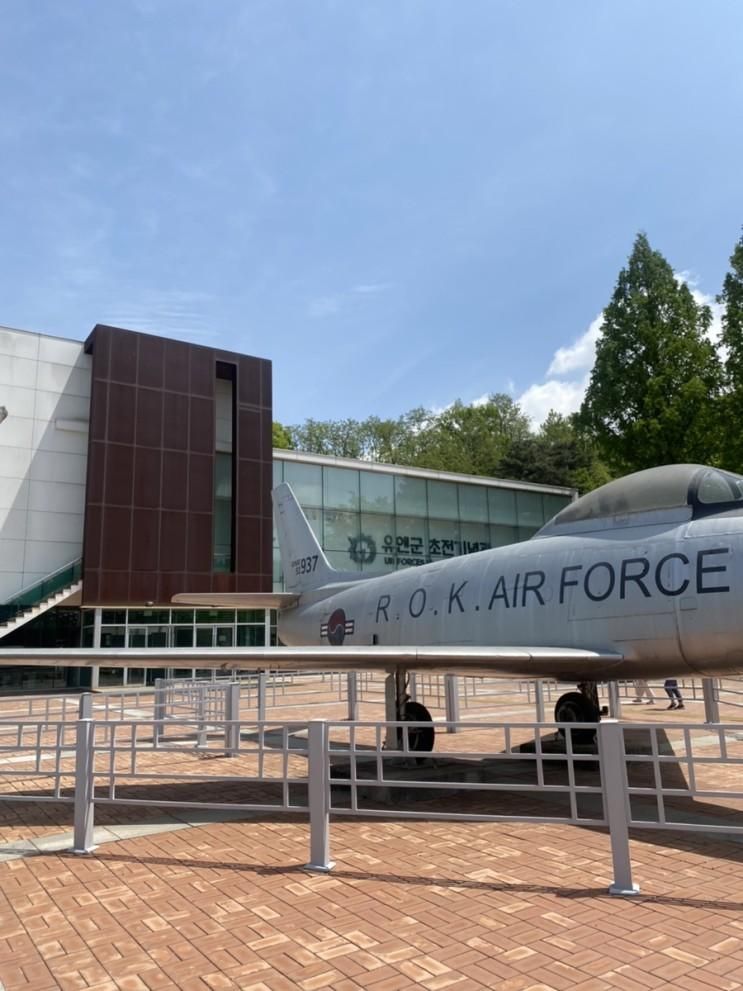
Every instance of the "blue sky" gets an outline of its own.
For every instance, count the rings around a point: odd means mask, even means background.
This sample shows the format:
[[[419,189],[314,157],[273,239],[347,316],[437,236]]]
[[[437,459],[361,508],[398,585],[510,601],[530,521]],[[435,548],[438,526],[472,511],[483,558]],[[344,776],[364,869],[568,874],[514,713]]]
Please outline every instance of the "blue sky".
[[[708,297],[718,291],[743,219],[743,4],[734,0],[356,0],[3,0],[0,39],[0,166],[4,194],[0,202],[0,324],[81,339],[100,321],[268,357],[274,361],[275,418],[291,423],[306,419],[396,415],[416,405],[436,407],[502,390],[522,399],[536,421],[553,404],[566,409],[578,403],[600,314],[639,229]]]

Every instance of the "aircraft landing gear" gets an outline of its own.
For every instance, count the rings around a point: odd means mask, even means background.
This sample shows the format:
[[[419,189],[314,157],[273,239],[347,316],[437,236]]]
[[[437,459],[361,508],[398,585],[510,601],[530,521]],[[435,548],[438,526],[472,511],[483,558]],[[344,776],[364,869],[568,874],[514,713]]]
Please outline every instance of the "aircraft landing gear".
[[[557,701],[554,714],[556,723],[599,723],[601,715],[596,682],[580,682],[577,691],[565,693]],[[572,731],[572,738],[575,743],[592,743],[595,736],[595,730],[587,729],[577,729]],[[565,736],[565,729],[559,729],[560,735]]]
[[[387,718],[397,721],[414,722],[423,722],[429,725],[412,727],[407,730],[409,751],[429,752],[434,749],[435,733],[432,716],[427,708],[420,703],[411,699],[407,691],[408,679],[406,671],[398,669],[394,675],[390,675],[388,679],[389,688],[394,692],[394,706],[390,706],[390,696],[388,691]],[[402,750],[404,743],[404,729],[398,726],[396,733],[397,748]]]

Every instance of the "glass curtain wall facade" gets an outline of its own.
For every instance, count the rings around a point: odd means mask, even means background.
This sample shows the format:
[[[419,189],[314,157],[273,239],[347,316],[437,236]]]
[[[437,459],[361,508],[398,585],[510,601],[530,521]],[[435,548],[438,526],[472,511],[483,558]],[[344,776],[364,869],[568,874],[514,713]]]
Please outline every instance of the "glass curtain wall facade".
[[[101,648],[234,647],[276,645],[276,610],[254,610],[177,608],[129,609],[101,609]],[[132,669],[127,670],[126,684],[152,684],[155,678],[164,676],[165,671],[157,669]],[[95,624],[95,610],[83,610],[82,646],[90,647],[94,646]],[[122,684],[125,668],[100,668],[100,686]],[[174,669],[173,677],[190,677],[195,673],[190,669]],[[195,672],[200,675],[211,677],[211,670]]]
[[[413,474],[325,464],[320,460],[301,460],[274,452],[274,486],[285,480],[290,484],[331,564],[340,570],[378,574],[526,540],[574,498],[571,490],[466,481],[438,477],[437,473],[423,471]],[[274,531],[274,590],[282,590],[283,582],[277,539]]]
[[[274,452],[274,485],[289,481],[331,564],[339,570],[378,574],[526,540],[576,496],[571,490],[474,479],[416,470],[381,470],[351,461]],[[276,644],[276,611],[269,610],[171,608],[164,604],[146,608],[101,608],[100,613],[100,647],[113,648],[244,647]],[[98,687],[152,684],[156,677],[212,676],[209,670],[99,668]],[[95,609],[82,610],[82,645],[92,647],[95,641]],[[274,589],[283,589],[278,543],[274,533]]]

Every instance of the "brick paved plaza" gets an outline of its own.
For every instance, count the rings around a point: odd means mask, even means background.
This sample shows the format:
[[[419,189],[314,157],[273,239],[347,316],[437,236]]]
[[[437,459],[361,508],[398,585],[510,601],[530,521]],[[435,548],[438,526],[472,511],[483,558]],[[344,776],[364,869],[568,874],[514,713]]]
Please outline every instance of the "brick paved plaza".
[[[0,980],[5,990],[200,991],[237,988],[264,991],[366,988],[379,991],[421,987],[523,991],[681,988],[693,991],[743,988],[743,844],[701,834],[634,831],[631,844],[633,872],[642,892],[634,898],[609,897],[612,867],[608,835],[603,829],[531,823],[457,823],[333,818],[330,836],[335,867],[328,876],[305,871],[310,836],[306,817],[274,814],[188,827],[152,807],[96,806],[96,823],[104,840],[90,856],[31,849],[28,842],[62,837],[58,847],[70,848],[71,805],[0,802],[0,868]],[[270,718],[343,718],[342,704],[320,699],[269,712]],[[487,746],[484,731],[438,736],[437,750]],[[671,728],[679,716],[657,707],[624,706],[625,719],[652,719]],[[533,719],[533,707],[512,701],[482,713],[524,721]],[[199,773],[219,775],[249,759],[200,761]],[[737,821],[738,813],[731,803],[715,807],[718,821]],[[39,787],[21,778],[3,779],[4,788]],[[702,709],[692,705],[682,719],[702,721]],[[196,759],[185,753],[177,755],[182,770]],[[715,772],[733,779],[736,765]],[[361,718],[380,718],[370,707]]]
[[[126,991],[201,991],[237,988],[264,991],[371,988],[375,991],[420,987],[521,991],[682,988],[694,991],[743,987],[743,911],[741,847],[737,844],[664,835],[664,844],[633,839],[632,853],[643,890],[635,899],[612,898],[605,893],[611,875],[607,836],[601,831],[558,826],[341,821],[332,829],[335,868],[330,876],[312,875],[301,868],[307,844],[307,825],[284,820],[219,824],[104,844],[90,856],[42,855],[0,863],[0,973],[5,989],[122,989]]]

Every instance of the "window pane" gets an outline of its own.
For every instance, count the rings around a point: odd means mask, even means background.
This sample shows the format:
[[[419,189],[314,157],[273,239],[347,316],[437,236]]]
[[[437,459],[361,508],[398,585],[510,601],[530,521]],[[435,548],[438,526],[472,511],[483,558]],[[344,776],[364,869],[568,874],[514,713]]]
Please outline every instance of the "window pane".
[[[234,623],[235,619],[235,614],[234,610],[220,610],[215,609],[211,610],[196,610],[196,623]]]
[[[424,479],[401,476],[395,478],[395,489],[396,509],[397,515],[418,516],[425,516],[427,512],[426,483]]]
[[[516,511],[515,492],[511,490],[499,488],[488,489],[489,516],[491,524],[503,524],[511,526],[515,525],[517,521]]]
[[[265,630],[263,626],[237,626],[237,646],[242,647],[265,646]]]
[[[228,453],[217,452],[215,455],[215,498],[232,501],[232,455]]]
[[[324,488],[324,508],[330,508],[345,509],[351,511],[359,511],[359,472],[353,469],[323,468]]]
[[[339,570],[347,572],[361,571],[361,566],[352,561],[348,553],[344,551],[339,551],[327,550],[326,555],[331,566]]]
[[[461,529],[462,553],[467,554],[489,549],[491,545],[489,527],[487,524],[470,523],[461,523]]]
[[[273,488],[283,482],[283,468],[284,462],[279,460],[273,460]]]
[[[439,518],[456,520],[459,516],[457,490],[457,483],[434,481],[428,480],[428,508],[429,516]]]
[[[459,484],[459,493],[460,519],[464,520],[488,523],[487,489],[482,486]]]
[[[192,624],[194,620],[194,610],[172,610],[172,622],[175,624]]]
[[[202,627],[196,629],[196,647],[211,647],[213,644],[213,627]]]
[[[396,567],[405,567],[427,563],[426,521],[422,519],[400,516],[396,519],[396,535],[394,553]]]
[[[518,491],[516,494],[518,515],[518,523],[520,527],[539,528],[544,522],[541,493],[535,492]]]
[[[332,511],[326,510],[324,514],[324,548],[328,550],[343,551],[348,555],[360,535],[359,526],[359,515],[355,513]]]
[[[551,519],[567,505],[570,503],[569,497],[545,493],[542,498],[544,507],[545,521]]]
[[[518,530],[515,526],[491,525],[490,527],[491,539],[491,543],[493,547],[497,547],[509,545],[515,543],[519,540]]]
[[[129,624],[154,624],[161,625],[168,624],[170,620],[170,611],[166,609],[164,610],[129,610]]]
[[[193,647],[193,629],[190,627],[182,627],[174,629],[174,647]]]
[[[146,632],[144,628],[135,628],[129,627],[128,634],[128,647],[145,647],[146,643]]]
[[[518,536],[519,541],[524,541],[530,539],[541,527],[528,527],[520,526],[518,529],[519,538]]]
[[[102,627],[101,632],[101,647],[113,648],[125,646],[125,627]]]
[[[394,557],[395,535],[394,517],[390,515],[374,514],[361,514],[361,531],[362,569],[367,571],[386,570],[394,566],[394,561],[384,562],[385,556]]]
[[[124,625],[126,622],[126,610],[102,610],[102,624],[109,625]],[[93,621],[94,612],[90,612],[91,621]],[[85,624],[87,626],[87,614]]]
[[[263,624],[265,621],[265,615],[264,610],[258,609],[253,609],[249,610],[237,610],[237,623],[244,623]]]
[[[307,506],[322,507],[322,471],[320,466],[300,464],[285,461],[284,470],[285,481],[290,484],[297,499],[303,508]]]
[[[361,499],[361,505],[362,511],[390,514],[394,512],[394,481],[393,476],[385,474],[367,471],[360,471]]]
[[[458,556],[461,552],[460,526],[457,522],[445,520],[429,520],[428,554],[432,561]]]
[[[229,647],[233,646],[233,627],[217,627],[216,632],[216,647]]]
[[[147,648],[158,647],[168,647],[168,627],[151,627],[147,629]]]

